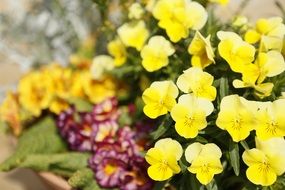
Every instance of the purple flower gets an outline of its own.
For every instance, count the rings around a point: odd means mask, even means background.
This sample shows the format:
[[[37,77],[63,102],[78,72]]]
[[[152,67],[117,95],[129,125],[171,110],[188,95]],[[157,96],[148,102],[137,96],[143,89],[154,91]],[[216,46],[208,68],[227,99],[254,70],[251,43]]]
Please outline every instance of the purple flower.
[[[117,120],[120,114],[118,110],[118,102],[116,98],[109,98],[99,104],[95,105],[93,109],[93,117],[94,121],[101,122],[106,121],[110,121],[110,120],[114,121],[118,121]]]
[[[71,108],[66,111],[61,113],[59,116],[57,120],[57,125],[59,129],[61,135],[67,142],[70,148],[70,149],[74,150],[83,151],[90,151],[92,146],[91,145],[90,136],[91,138],[92,130],[92,120],[89,118],[93,118],[87,113],[77,113],[74,108]],[[79,120],[81,121],[76,121]]]
[[[139,189],[146,190],[151,189],[152,185],[152,181],[148,177],[147,172],[147,166],[145,161],[143,157],[139,155],[139,148],[134,140],[135,134],[129,127],[123,127],[118,130],[115,136],[117,138],[107,138],[104,142],[96,143],[96,150],[93,155],[89,162],[90,167],[92,168],[95,174],[95,178],[101,186],[107,188],[112,187],[116,187],[123,190],[132,190]]]
[[[122,183],[120,187],[121,190],[151,190],[154,184],[154,182],[148,177],[147,170],[147,165],[144,159],[144,158],[141,157],[140,161],[137,162],[132,164],[132,170],[127,173],[124,177],[124,181]]]
[[[118,128],[118,122],[119,112],[117,108],[118,103],[116,99],[110,98],[94,106],[93,111],[89,113],[83,112],[77,112],[75,108],[71,108],[64,112],[63,112],[58,116],[57,123],[61,136],[66,140],[71,150],[86,151],[92,151],[92,144],[103,141],[107,138],[114,136]]]

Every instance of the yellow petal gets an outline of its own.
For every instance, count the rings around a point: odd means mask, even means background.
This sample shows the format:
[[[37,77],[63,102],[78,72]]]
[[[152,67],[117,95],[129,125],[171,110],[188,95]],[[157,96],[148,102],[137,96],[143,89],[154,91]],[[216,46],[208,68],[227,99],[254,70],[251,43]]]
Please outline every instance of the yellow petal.
[[[222,154],[221,150],[216,144],[212,143],[209,143],[204,145],[200,154],[201,156],[205,156],[210,155],[214,157],[221,158]]]
[[[145,156],[146,161],[151,165],[152,165],[162,162],[163,158],[163,154],[160,149],[156,148],[152,148],[148,150]]]
[[[203,146],[201,143],[195,142],[197,143],[193,143],[186,148],[185,153],[185,157],[187,161],[187,162],[192,163],[193,160],[197,158],[202,150]]]
[[[191,124],[193,125],[192,126],[186,125],[185,126],[185,122],[178,121],[175,125],[175,129],[179,135],[185,138],[195,138],[198,134],[198,127],[197,129],[196,125]],[[203,127],[204,129],[205,127],[206,121]]]
[[[284,149],[285,145],[285,141],[283,137],[278,137],[280,138],[274,137],[276,138],[271,138],[267,140],[262,140],[258,138],[255,139],[256,143],[256,147],[261,150],[268,155],[274,155],[278,154],[285,155],[285,151]]]
[[[185,20],[186,18],[186,26],[187,24],[189,28],[190,27],[194,30],[199,30],[206,24],[208,16],[208,14],[204,7],[200,4],[196,2],[187,2],[186,5],[187,6],[186,11],[187,14]]]
[[[152,104],[156,103],[162,98],[160,93],[157,89],[151,88],[146,89],[143,93],[142,98],[145,104],[149,104],[154,103]]]
[[[249,166],[254,165],[260,163],[264,163],[262,162],[266,161],[266,155],[260,150],[255,148],[253,149],[247,150],[243,153],[242,158],[245,163]]]
[[[248,30],[246,33],[244,39],[245,37],[245,41],[251,44],[255,44],[256,43],[260,40],[261,36],[257,31],[253,30]]]
[[[155,148],[156,148],[160,149],[163,153],[170,154],[174,154],[177,161],[178,160],[181,158],[183,151],[182,147],[181,146],[177,141],[170,138],[163,138],[165,139],[161,139],[155,143]]]
[[[154,164],[156,165],[151,165],[148,169],[147,171],[149,176],[151,176],[149,177],[156,181],[163,181],[168,179],[172,177],[173,176],[173,172],[167,165],[161,164]]]
[[[193,109],[197,109],[202,110],[205,112],[206,116],[210,115],[213,111],[214,110],[214,106],[213,106],[212,102],[207,99],[203,98],[196,97],[192,94],[184,94],[179,97],[178,104],[184,105],[184,106],[189,108],[193,110]]]
[[[271,167],[277,175],[282,175],[285,171],[285,155],[271,155],[267,156],[269,157],[269,163]]]
[[[283,57],[281,53],[277,51],[271,51],[267,52],[268,59],[266,63],[264,64],[262,69],[264,69],[265,70],[267,74],[265,75],[268,77],[272,77],[281,74],[285,69],[285,62]]]
[[[267,186],[271,185],[276,181],[277,177],[276,173],[270,167],[266,170],[260,170],[260,166],[257,164],[251,166],[247,169],[246,174],[247,178],[253,183],[258,185]]]
[[[165,115],[168,111],[166,107],[160,104],[155,103],[153,104],[148,104],[144,106],[143,111],[145,114],[146,115],[151,118],[154,119],[162,115]]]
[[[185,117],[187,117],[190,111],[188,106],[187,108],[185,105],[180,104],[176,104],[171,111],[171,117],[172,117],[174,121],[179,121],[180,119],[180,121],[185,119]]]
[[[204,156],[200,156],[195,159],[194,160],[191,165],[188,169],[191,173],[196,173],[196,176],[197,178],[202,184],[207,185],[213,178],[215,174],[218,174],[222,172],[223,168],[219,159],[210,155],[207,155],[207,157]]]

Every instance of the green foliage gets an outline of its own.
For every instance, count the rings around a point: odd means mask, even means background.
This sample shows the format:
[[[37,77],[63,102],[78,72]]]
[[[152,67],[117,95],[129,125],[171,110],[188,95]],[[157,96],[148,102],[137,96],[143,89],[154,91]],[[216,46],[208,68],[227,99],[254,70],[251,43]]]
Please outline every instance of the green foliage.
[[[232,141],[230,141],[229,150],[230,161],[231,165],[233,168],[236,175],[238,176],[240,171],[240,163],[239,148],[238,143],[236,143]]]
[[[80,98],[71,98],[67,100],[69,101],[68,102],[73,105],[74,105],[77,111],[82,112],[87,112],[92,111],[93,105],[91,103],[84,99]]]
[[[26,159],[18,166],[21,167],[30,168],[37,171],[49,171],[68,177],[78,170],[86,167],[88,163],[88,158],[91,156],[87,153],[68,152],[68,153],[55,154],[51,154],[45,155],[47,154],[31,155],[27,156]]]
[[[99,186],[96,182],[93,175],[93,171],[91,169],[87,168],[82,168],[84,169],[79,170],[72,175],[68,182],[73,188],[79,188],[83,190],[105,190],[100,187]]]
[[[29,156],[35,154],[40,154],[47,155],[67,151],[66,145],[58,134],[55,124],[54,120],[50,117],[45,117],[36,123],[23,134],[19,139],[18,145],[16,150],[14,154],[3,163],[0,166],[0,171],[8,171],[12,169],[20,166],[25,160]]]

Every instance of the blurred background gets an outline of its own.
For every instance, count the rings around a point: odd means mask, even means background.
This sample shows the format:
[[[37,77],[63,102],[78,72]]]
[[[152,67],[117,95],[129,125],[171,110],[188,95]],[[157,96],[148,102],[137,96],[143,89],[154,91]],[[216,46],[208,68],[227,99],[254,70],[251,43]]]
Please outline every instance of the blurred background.
[[[22,74],[29,70],[31,66],[45,64],[55,61],[65,65],[68,62],[70,54],[76,50],[80,43],[96,32],[97,25],[100,25],[100,15],[96,6],[91,0],[19,0],[15,1],[7,0],[0,0],[0,99],[0,103],[7,90],[13,90]],[[215,7],[215,13],[224,21],[230,19],[232,15],[237,13],[248,17],[252,23],[260,17],[282,16],[282,14],[275,4],[277,0],[237,0],[231,0],[229,4],[223,7],[219,6]],[[34,172],[22,169],[6,173],[0,173],[0,190],[46,190],[48,189]],[[11,138],[4,136],[0,134],[0,163],[12,153],[14,143]],[[118,20],[118,13],[114,12],[111,19]],[[285,8],[285,0],[278,0],[281,5]],[[114,0],[114,4],[118,1]],[[243,8],[240,10],[241,4]]]

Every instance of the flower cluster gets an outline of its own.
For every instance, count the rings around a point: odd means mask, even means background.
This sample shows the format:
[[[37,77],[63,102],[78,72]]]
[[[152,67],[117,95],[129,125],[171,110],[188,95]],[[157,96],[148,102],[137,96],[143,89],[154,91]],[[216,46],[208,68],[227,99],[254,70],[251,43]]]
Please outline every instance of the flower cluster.
[[[74,69],[70,67],[64,67],[54,63],[37,70],[34,70],[22,77],[18,85],[17,92],[10,92],[1,106],[0,111],[2,116],[1,119],[9,124],[13,129],[15,134],[20,134],[22,125],[25,121],[35,117],[40,117],[46,109],[47,110],[58,115],[63,111],[69,109],[72,104],[76,103],[77,100],[83,100],[92,103],[98,103],[109,97],[116,95],[116,85],[113,78],[105,75],[99,79],[94,79],[91,72],[87,68],[81,69]],[[13,109],[10,108],[12,104]]]
[[[146,5],[135,3],[130,7],[127,21],[119,27],[113,41],[109,42],[108,51],[121,71],[129,66],[134,67],[131,71],[143,78],[147,78],[147,87],[142,89],[141,97],[144,103],[143,111],[145,115],[152,119],[162,118],[163,123],[157,130],[158,135],[155,145],[147,151],[145,158],[149,164],[148,173],[151,178],[157,181],[164,181],[181,172],[185,173],[183,168],[187,167],[189,172],[195,174],[200,183],[206,185],[213,182],[214,175],[226,172],[226,164],[222,165],[222,161],[231,165],[236,175],[239,175],[239,168],[232,163],[233,159],[230,151],[230,158],[226,155],[228,150],[234,146],[237,155],[239,156],[239,143],[245,147],[248,139],[257,138],[261,142],[269,141],[276,138],[284,139],[285,133],[285,124],[282,117],[282,110],[285,99],[277,99],[281,94],[284,81],[285,62],[282,53],[284,44],[285,26],[281,17],[257,20],[255,27],[251,26],[246,19],[238,19],[226,26],[221,26],[213,22],[213,15],[209,15],[204,7],[196,1],[186,0],[152,0],[146,1]],[[274,184],[277,175],[281,175],[285,172],[269,164],[272,154],[259,149],[264,155],[252,162],[249,158],[250,151],[247,147],[243,155],[245,163],[250,167],[247,172],[248,179],[255,184],[267,186]],[[251,175],[257,171],[250,169],[253,163],[258,162],[261,158],[265,160],[262,167],[258,165],[254,166],[262,169],[261,175],[255,178]],[[231,144],[225,145],[210,131],[215,131]],[[229,1],[213,1],[216,3],[225,4]],[[204,139],[201,144],[200,138]],[[185,159],[182,157],[184,151]],[[272,170],[275,172],[273,177]]]
[[[146,143],[147,142],[139,143],[146,139],[146,135],[150,128],[151,124],[146,123],[136,123],[134,130],[127,126],[120,127],[119,122],[121,111],[118,102],[115,98],[109,98],[100,103],[95,105],[92,112],[79,112],[72,108],[62,113],[58,116],[57,125],[61,135],[68,143],[71,150],[92,152],[93,154],[89,161],[89,166],[94,170],[94,174],[98,184],[105,188],[118,188],[124,190],[146,189],[147,190],[151,189],[153,183],[143,171],[146,171],[147,166],[145,161],[140,152],[145,149]],[[128,112],[132,112],[131,108]]]

